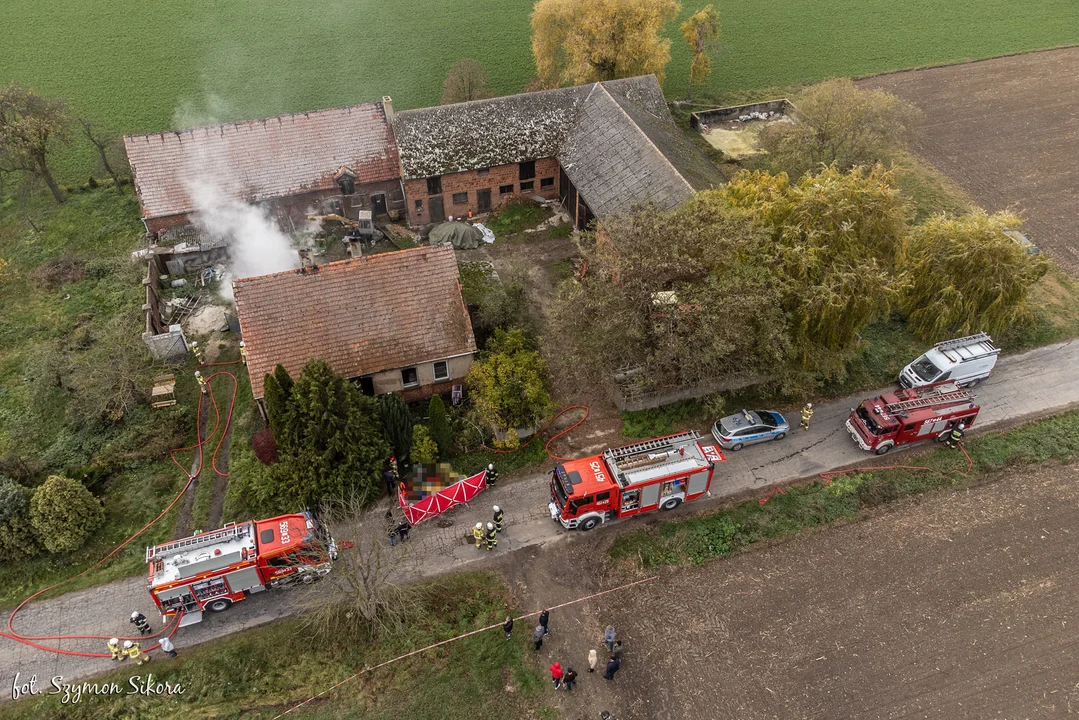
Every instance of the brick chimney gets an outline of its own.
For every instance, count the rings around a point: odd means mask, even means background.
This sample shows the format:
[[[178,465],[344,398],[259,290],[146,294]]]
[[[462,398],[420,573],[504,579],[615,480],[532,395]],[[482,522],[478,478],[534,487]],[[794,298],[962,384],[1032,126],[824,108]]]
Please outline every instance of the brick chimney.
[[[389,96],[383,96],[382,100],[382,104],[386,118],[388,123],[392,126],[394,121],[394,113],[392,103],[392,98]]]

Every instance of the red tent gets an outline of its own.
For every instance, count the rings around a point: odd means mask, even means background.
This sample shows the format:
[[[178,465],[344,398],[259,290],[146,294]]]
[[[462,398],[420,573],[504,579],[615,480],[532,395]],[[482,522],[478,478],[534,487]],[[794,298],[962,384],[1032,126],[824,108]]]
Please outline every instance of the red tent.
[[[486,472],[482,471],[474,475],[461,480],[412,504],[407,503],[404,490],[399,490],[399,503],[409,523],[414,526],[422,521],[435,516],[447,510],[460,503],[468,502],[486,487]]]

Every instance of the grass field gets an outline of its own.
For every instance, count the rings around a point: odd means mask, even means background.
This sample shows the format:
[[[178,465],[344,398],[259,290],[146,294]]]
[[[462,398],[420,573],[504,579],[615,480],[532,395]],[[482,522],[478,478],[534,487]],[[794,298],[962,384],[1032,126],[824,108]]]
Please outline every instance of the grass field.
[[[92,3],[65,3],[58,0],[6,0],[0,34],[0,82],[15,78],[47,94],[67,97],[81,113],[120,132],[154,131],[184,124],[255,117],[369,101],[391,94],[398,109],[437,104],[445,72],[457,59],[472,57],[486,64],[494,91],[503,94],[520,90],[533,75],[529,22],[532,0],[469,0],[455,4],[433,0],[357,0],[314,0],[304,3],[196,0],[148,5],[136,0],[98,0]],[[732,0],[718,4],[724,39],[715,57],[713,77],[701,96],[724,97],[745,89],[804,84],[831,76],[870,74],[916,66],[950,63],[1079,42],[1079,17],[1071,0],[834,0],[757,2]],[[669,27],[673,50],[665,87],[672,99],[684,96],[689,56],[676,28],[683,18],[706,3],[702,0],[686,0],[680,18]],[[65,176],[82,178],[92,166],[89,153],[79,148],[64,157]]]

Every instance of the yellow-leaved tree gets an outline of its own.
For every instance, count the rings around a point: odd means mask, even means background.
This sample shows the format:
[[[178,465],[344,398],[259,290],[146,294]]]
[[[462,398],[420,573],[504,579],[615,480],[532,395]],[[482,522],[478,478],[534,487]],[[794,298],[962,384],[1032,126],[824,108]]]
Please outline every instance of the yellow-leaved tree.
[[[674,0],[540,0],[535,4],[532,16],[532,46],[539,81],[543,86],[552,87],[652,74],[662,81],[664,69],[670,57],[670,41],[659,36],[666,24],[676,16],[681,6]]]
[[[709,52],[719,38],[719,17],[711,3],[694,14],[681,25],[680,30],[684,38],[691,48],[692,58],[686,96],[686,102],[690,101],[693,86],[705,86],[711,71],[711,59]]]

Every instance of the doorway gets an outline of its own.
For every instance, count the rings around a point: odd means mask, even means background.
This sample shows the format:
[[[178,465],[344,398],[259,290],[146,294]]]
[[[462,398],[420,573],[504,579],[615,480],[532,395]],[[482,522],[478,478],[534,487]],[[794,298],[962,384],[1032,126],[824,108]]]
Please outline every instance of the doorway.
[[[433,223],[443,222],[446,218],[444,208],[443,198],[441,196],[428,198],[430,221]]]
[[[491,189],[482,189],[477,191],[477,206],[478,212],[482,213],[489,212],[491,208]]]
[[[370,198],[373,216],[387,215],[387,206],[385,194],[374,194],[370,196]]]

